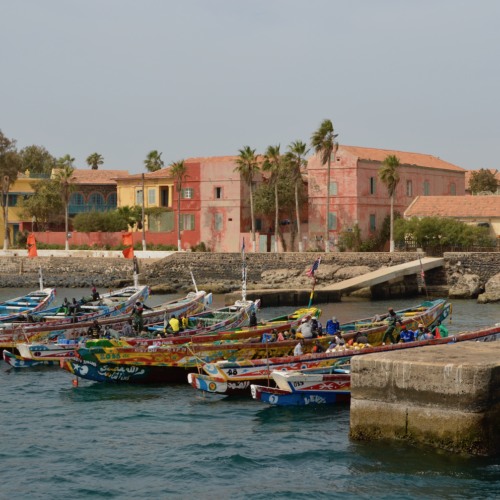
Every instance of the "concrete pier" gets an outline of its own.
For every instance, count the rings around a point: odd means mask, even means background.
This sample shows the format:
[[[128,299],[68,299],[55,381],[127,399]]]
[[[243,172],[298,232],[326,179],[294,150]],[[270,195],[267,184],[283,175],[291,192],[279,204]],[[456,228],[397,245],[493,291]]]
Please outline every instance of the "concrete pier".
[[[266,289],[262,290],[251,290],[247,291],[246,296],[248,300],[261,300],[261,307],[284,306],[306,307],[309,301],[311,290],[283,289]],[[313,305],[321,303],[340,302],[341,298],[341,293],[336,291],[319,290],[315,290],[314,295]],[[241,291],[225,294],[225,305],[232,305],[237,300],[241,300]]]
[[[462,342],[464,343],[423,347],[397,352],[380,353],[357,357],[352,360],[350,436],[353,440],[395,439],[428,444],[448,450],[486,456],[500,454],[500,343]]]

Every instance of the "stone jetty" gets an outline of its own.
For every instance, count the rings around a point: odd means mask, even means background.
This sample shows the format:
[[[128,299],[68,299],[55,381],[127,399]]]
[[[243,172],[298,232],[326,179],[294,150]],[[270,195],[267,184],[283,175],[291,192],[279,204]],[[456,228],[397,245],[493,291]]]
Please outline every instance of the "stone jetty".
[[[453,451],[486,456],[500,454],[500,343],[466,342],[454,344],[424,347],[395,352],[380,353],[357,357],[352,360],[350,436],[353,440],[395,439],[427,444]]]

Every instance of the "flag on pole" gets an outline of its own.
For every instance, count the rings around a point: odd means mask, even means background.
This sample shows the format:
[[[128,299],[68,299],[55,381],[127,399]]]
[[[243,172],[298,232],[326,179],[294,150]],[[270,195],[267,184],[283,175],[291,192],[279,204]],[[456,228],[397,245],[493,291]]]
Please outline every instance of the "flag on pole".
[[[123,254],[126,259],[133,259],[134,257],[134,251],[133,247],[128,247],[122,251]]]
[[[319,267],[319,265],[321,261],[321,256],[319,256],[315,261],[312,266],[310,270],[306,272],[306,275],[310,277],[314,277],[315,276],[315,272]]]
[[[122,251],[122,252],[125,258],[129,259],[133,259],[134,257],[133,244],[133,239],[131,231],[126,233],[122,233],[122,242],[124,246],[130,246]]]
[[[28,251],[28,257],[37,257],[37,250],[35,236],[34,234],[30,234],[27,239]]]

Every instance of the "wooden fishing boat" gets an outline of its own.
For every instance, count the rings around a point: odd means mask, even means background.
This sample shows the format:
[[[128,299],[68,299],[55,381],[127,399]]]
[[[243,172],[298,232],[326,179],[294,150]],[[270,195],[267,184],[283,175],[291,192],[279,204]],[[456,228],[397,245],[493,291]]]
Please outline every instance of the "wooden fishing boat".
[[[55,325],[51,322],[39,324],[31,327],[17,327],[0,333],[0,348],[14,348],[19,343],[45,342],[61,339],[84,337],[94,318],[90,320],[72,324]],[[203,292],[191,293],[185,298],[167,302],[156,306],[151,310],[146,310],[143,316],[145,324],[156,323],[164,317],[165,312],[172,314],[194,314],[202,310],[211,303],[212,295]],[[111,314],[107,317],[99,318],[99,325],[103,327],[108,326],[115,330],[121,330],[130,317],[134,304],[133,297],[129,304],[116,315]],[[143,300],[139,298],[145,295],[140,295],[138,300]]]
[[[5,349],[3,352],[3,358],[6,363],[12,367],[17,368],[24,368],[42,366],[52,366],[57,365],[60,361],[38,361],[30,359],[26,359],[18,355],[11,353]]]
[[[31,292],[23,296],[0,303],[0,329],[1,327],[1,323],[11,322],[16,320],[20,320],[24,317],[42,312],[49,306],[56,296],[56,290],[53,288],[45,288],[41,290]]]
[[[330,404],[342,402],[348,402],[350,399],[350,389],[351,379],[350,374],[315,374],[296,372],[282,372],[272,371],[271,376],[277,386],[275,388],[257,385],[251,385],[251,393],[253,398],[260,401],[271,405],[288,406],[319,404]]]

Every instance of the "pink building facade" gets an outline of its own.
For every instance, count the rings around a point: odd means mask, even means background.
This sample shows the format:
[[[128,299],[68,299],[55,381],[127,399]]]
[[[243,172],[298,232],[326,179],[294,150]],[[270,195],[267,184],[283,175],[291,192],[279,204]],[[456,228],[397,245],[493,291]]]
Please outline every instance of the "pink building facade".
[[[340,230],[351,229],[357,223],[363,239],[369,239],[376,236],[380,230],[384,219],[390,212],[390,202],[387,189],[378,178],[378,171],[387,155],[396,155],[400,160],[400,182],[397,188],[394,206],[402,215],[416,196],[465,196],[465,174],[466,170],[429,155],[358,147],[341,146],[331,163],[330,196],[330,213],[326,214],[327,178],[327,166],[321,164],[316,154],[308,160],[309,230],[309,247],[320,249],[324,248],[324,238],[327,221],[329,225],[330,248],[334,251],[338,248]]]

